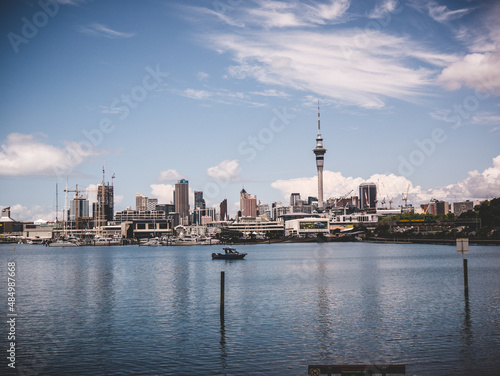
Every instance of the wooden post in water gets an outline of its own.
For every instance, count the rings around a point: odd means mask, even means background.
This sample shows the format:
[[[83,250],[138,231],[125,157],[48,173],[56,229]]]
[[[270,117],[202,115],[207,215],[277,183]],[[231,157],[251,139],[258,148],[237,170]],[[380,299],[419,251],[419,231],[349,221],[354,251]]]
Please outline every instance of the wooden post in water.
[[[464,291],[467,297],[468,295],[468,260],[464,257],[466,256],[464,255],[469,253],[469,239],[467,238],[461,238],[463,239],[458,239],[456,240],[457,244],[457,253],[461,253],[463,257],[463,263],[464,285]]]
[[[225,290],[225,272],[223,271],[221,271],[220,288],[220,316],[222,321],[224,317],[224,310]]]

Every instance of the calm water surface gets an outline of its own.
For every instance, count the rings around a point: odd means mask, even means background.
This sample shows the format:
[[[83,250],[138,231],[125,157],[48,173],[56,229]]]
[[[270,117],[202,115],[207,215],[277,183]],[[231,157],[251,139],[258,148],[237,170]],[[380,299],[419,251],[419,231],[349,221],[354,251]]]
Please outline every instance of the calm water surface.
[[[18,314],[16,326],[16,371],[11,372],[5,355],[0,358],[0,375],[307,375],[308,364],[404,363],[409,375],[500,375],[500,247],[471,247],[469,258],[469,298],[464,297],[461,257],[452,246],[330,243],[326,244],[287,244],[240,246],[248,255],[244,261],[211,260],[210,254],[219,250],[219,246],[167,247],[99,247],[53,248],[30,245],[0,246],[1,305],[0,346],[3,354],[7,354],[7,262],[16,262],[16,307]],[[220,271],[225,271],[226,281],[224,321],[219,316]]]

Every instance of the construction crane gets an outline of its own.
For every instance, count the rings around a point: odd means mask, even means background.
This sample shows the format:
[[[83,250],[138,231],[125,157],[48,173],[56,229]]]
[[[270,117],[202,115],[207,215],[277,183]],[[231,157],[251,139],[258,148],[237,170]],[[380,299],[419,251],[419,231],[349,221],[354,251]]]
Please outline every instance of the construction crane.
[[[386,194],[387,199],[388,197],[389,199],[389,209],[392,209],[393,197],[391,197],[389,198],[388,191],[387,190],[384,183],[382,181],[382,185],[384,188],[384,190]]]
[[[407,189],[406,194],[402,193],[403,197],[402,199],[405,203],[405,207],[406,209],[408,205],[407,204],[408,197],[410,185],[409,183]]]

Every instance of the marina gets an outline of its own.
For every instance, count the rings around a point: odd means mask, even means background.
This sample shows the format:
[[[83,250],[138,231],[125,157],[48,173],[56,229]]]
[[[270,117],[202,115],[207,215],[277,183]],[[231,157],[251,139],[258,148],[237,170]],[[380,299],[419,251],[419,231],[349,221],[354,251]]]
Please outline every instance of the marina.
[[[500,366],[500,330],[499,323],[500,247],[470,245],[469,261],[468,294],[464,295],[462,258],[452,245],[342,243],[283,243],[279,244],[239,245],[237,250],[252,255],[243,262],[213,262],[210,256],[214,248],[203,246],[140,247],[136,245],[117,247],[83,246],[76,248],[53,248],[40,245],[0,245],[1,263],[15,262],[17,267],[17,308],[19,314],[17,364],[33,374],[71,375],[188,375],[307,375],[309,365],[330,364],[404,364],[408,375],[493,375]],[[220,275],[224,270],[226,282],[224,314],[220,316]],[[0,311],[5,317],[5,304]]]

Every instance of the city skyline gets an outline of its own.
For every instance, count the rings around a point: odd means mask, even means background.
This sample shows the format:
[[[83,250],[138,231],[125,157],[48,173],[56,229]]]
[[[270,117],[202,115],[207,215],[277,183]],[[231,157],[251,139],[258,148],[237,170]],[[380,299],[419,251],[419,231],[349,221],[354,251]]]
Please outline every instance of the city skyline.
[[[500,197],[500,116],[499,29],[500,5],[485,1],[378,1],[363,4],[350,1],[268,2],[151,2],[146,5],[128,1],[99,3],[82,0],[6,2],[1,25],[2,82],[0,126],[0,207],[10,207],[15,220],[55,219],[55,185],[59,186],[60,207],[67,177],[70,190],[76,185],[94,190],[100,182],[103,163],[109,180],[114,173],[115,212],[134,206],[136,191],[170,204],[176,181],[187,178],[191,204],[195,190],[204,192],[207,207],[215,207],[227,198],[228,214],[234,218],[243,186],[264,203],[287,202],[291,193],[317,197],[318,185],[312,150],[315,145],[317,100],[321,102],[322,134],[327,150],[323,175],[324,198],[341,197],[364,182],[377,183],[381,197],[393,198],[396,206],[409,186],[408,202],[417,205],[433,198],[454,201]]]

